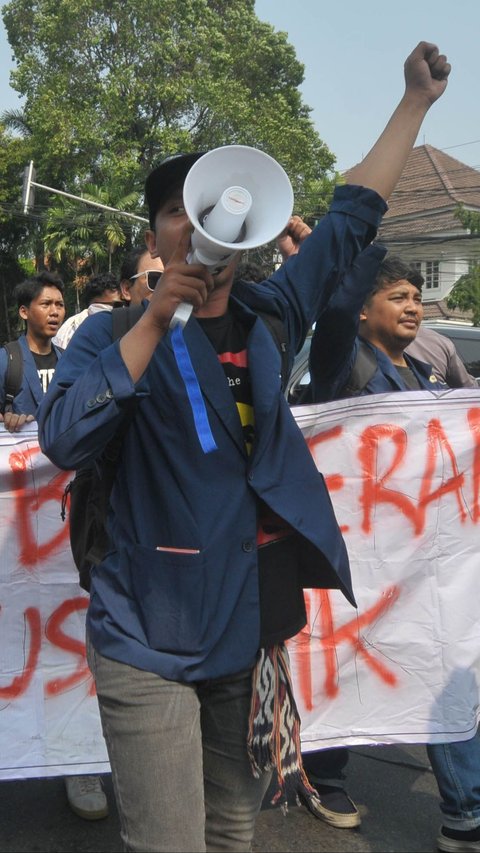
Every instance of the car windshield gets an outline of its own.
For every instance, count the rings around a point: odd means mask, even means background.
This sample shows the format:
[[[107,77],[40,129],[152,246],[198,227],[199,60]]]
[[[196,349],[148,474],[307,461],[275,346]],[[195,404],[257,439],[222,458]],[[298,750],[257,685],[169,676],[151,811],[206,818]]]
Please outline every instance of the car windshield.
[[[474,340],[462,337],[458,337],[453,334],[450,336],[455,345],[458,353],[466,366],[469,373],[476,377],[480,377],[480,332],[478,338]]]
[[[459,356],[463,362],[467,371],[476,378],[480,378],[480,327],[466,325],[459,328],[452,324],[451,326],[442,326],[432,322],[425,325],[432,329],[449,338],[454,344]]]

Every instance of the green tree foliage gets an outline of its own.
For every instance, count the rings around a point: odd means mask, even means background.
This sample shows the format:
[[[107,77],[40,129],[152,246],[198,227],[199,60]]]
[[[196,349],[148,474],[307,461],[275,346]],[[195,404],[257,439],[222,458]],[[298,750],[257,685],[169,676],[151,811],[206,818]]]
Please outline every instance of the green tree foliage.
[[[278,32],[256,17],[252,0],[55,0],[11,0],[3,6],[3,18],[17,64],[11,83],[25,99],[23,123],[29,129],[32,154],[41,182],[73,192],[87,180],[101,186],[122,182],[124,188],[141,192],[147,171],[163,157],[177,151],[203,150],[227,144],[247,144],[268,152],[284,166],[292,181],[296,195],[296,212],[306,215],[321,213],[331,192],[334,157],[316,133],[299,91],[304,70],[284,32]]]
[[[57,196],[47,212],[45,230],[45,247],[58,263],[64,258],[70,261],[80,258],[87,262],[89,274],[98,273],[101,260],[108,258],[108,270],[112,269],[111,257],[117,248],[125,245],[133,227],[120,213],[116,213],[93,206],[81,205],[79,201]],[[136,203],[137,197],[134,192],[123,198],[111,198],[108,191],[88,183],[84,188],[81,198],[122,211],[127,209]]]
[[[79,293],[88,277],[106,267],[111,272],[114,253],[117,249],[132,245],[132,230],[135,235],[140,230],[137,224],[119,214],[82,204],[76,201],[58,195],[48,211],[46,219],[44,241],[46,250],[56,263],[62,265],[67,272],[66,279],[74,281],[76,309],[79,310]],[[120,210],[127,210],[136,204],[137,200],[136,192],[123,198],[111,197],[107,191],[91,184],[86,184],[82,197],[93,202]]]
[[[480,213],[470,210],[465,209],[464,205],[458,205],[454,215],[460,221],[464,228],[469,230],[472,235],[476,235],[480,234]]]
[[[21,262],[22,255],[32,252],[32,247],[26,222],[21,210],[20,201],[25,152],[22,140],[13,138],[0,123],[0,343],[17,336],[18,314],[12,298],[14,285],[26,277]]]
[[[480,265],[478,262],[468,273],[460,277],[453,287],[447,299],[447,306],[452,309],[457,307],[463,310],[472,310],[472,321],[475,326],[480,326]]]
[[[478,260],[472,267],[469,272],[459,278],[453,287],[447,299],[447,306],[452,309],[457,308],[472,311],[472,321],[475,326],[480,326],[480,263]],[[465,229],[468,229],[471,235],[480,235],[480,213],[465,209],[463,205],[459,205],[455,211],[455,215],[459,220]]]
[[[15,245],[25,240],[27,236],[26,224],[22,217],[12,217],[12,213],[21,214],[21,203],[22,179],[25,162],[26,150],[22,140],[12,137],[6,130],[4,125],[0,122],[0,247],[2,252],[7,252]]]

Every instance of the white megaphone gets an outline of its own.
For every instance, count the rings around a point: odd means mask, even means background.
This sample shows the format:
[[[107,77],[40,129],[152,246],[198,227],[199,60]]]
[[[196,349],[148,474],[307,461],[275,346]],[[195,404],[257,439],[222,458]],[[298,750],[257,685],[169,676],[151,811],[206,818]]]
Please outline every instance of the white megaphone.
[[[286,172],[272,157],[252,147],[240,145],[232,145],[214,149],[200,157],[190,169],[184,183],[183,200],[186,213],[194,228],[191,240],[191,251],[187,258],[188,263],[202,263],[213,271],[225,267],[237,252],[255,248],[274,240],[285,229],[293,209],[293,190]],[[181,303],[175,312],[170,324],[172,328],[178,324],[185,325],[193,309],[189,303]]]

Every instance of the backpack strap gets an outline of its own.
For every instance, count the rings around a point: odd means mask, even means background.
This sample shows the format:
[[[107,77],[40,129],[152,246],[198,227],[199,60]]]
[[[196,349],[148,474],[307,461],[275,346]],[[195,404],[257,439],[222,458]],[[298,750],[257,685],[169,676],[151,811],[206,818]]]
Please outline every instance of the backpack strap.
[[[20,344],[17,339],[13,341],[7,342],[3,345],[7,353],[7,367],[4,384],[5,392],[5,397],[4,412],[8,412],[12,411],[14,398],[18,395],[22,384],[23,374],[23,355]]]
[[[260,311],[256,311],[257,315],[262,319],[269,330],[279,350],[281,358],[281,370],[282,390],[285,390],[287,381],[289,376],[289,363],[288,338],[285,325],[281,318],[275,314],[271,314]]]
[[[110,495],[116,475],[117,465],[123,441],[134,413],[134,404],[131,404],[117,430],[100,455],[93,464],[77,469],[73,480],[66,486],[62,500],[61,517],[65,521],[68,496],[70,500],[69,523],[70,543],[74,561],[79,573],[79,585],[86,591],[90,591],[90,575],[92,566],[100,563],[110,547],[106,524]],[[135,324],[144,311],[143,305],[112,308],[112,341],[119,339]]]
[[[112,342],[118,340],[132,328],[143,314],[145,309],[142,303],[131,306],[130,305],[112,308]],[[136,407],[135,401],[131,401],[126,410],[126,416],[120,425],[116,433],[104,449],[102,456],[103,461],[115,462],[119,454],[123,440]]]
[[[342,389],[338,397],[350,397],[358,395],[367,385],[377,370],[378,364],[376,356],[374,352],[362,339],[359,339],[359,346],[354,364],[348,380]]]
[[[118,307],[112,309],[112,341],[119,339],[121,337],[132,328],[145,311],[143,304],[141,304]]]

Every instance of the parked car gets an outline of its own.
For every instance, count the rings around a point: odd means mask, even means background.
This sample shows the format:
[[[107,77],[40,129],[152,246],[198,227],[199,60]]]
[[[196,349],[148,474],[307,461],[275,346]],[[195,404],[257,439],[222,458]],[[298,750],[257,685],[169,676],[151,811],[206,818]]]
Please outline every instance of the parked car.
[[[480,327],[457,323],[441,323],[433,321],[424,321],[423,325],[433,329],[452,340],[468,372],[478,380],[480,386]],[[310,379],[308,367],[308,360],[311,338],[308,337],[300,352],[295,359],[286,392],[287,399],[290,405],[299,405],[306,401]]]
[[[473,326],[457,323],[441,323],[433,321],[424,321],[423,325],[430,328],[451,339],[455,345],[456,349],[466,368],[469,373],[476,378],[480,378],[480,327]]]

